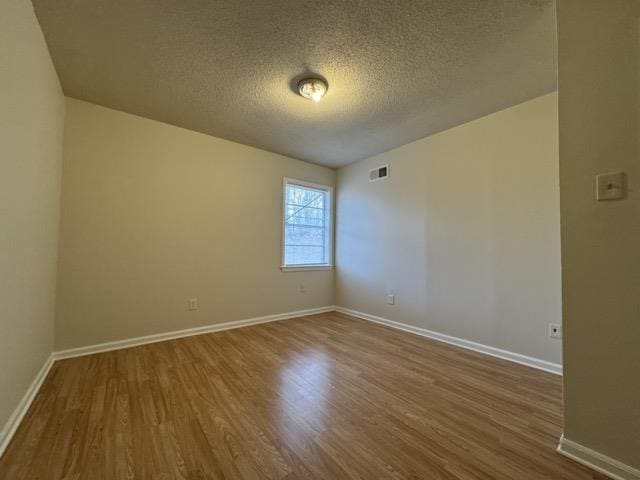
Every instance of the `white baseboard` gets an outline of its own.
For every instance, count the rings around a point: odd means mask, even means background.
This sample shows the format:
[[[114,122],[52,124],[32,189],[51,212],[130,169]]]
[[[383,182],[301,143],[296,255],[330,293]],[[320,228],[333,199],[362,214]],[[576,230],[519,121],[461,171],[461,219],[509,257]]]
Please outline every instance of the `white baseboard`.
[[[395,321],[338,306],[334,309],[339,312],[370,321],[446,343],[524,365],[558,375],[562,375],[562,365],[531,357],[490,346],[436,332],[422,328]]]
[[[27,390],[0,433],[0,458],[2,456],[31,405],[54,362],[53,353],[45,362],[40,370]]]
[[[557,448],[557,452],[579,463],[608,476],[614,480],[640,480],[640,470],[634,468],[575,442],[567,439],[562,434],[559,444]]]
[[[109,342],[54,352],[53,356],[55,360],[70,358],[121,349],[179,338],[208,333],[232,329],[259,324],[333,311],[336,309],[333,305],[324,307],[271,315],[221,323],[204,326],[126,339]]]

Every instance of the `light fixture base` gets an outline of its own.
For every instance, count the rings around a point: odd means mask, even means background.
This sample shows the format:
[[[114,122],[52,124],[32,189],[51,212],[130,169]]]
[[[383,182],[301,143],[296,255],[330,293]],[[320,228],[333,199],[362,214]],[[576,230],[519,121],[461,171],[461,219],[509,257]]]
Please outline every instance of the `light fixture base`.
[[[318,78],[306,78],[301,80],[298,84],[298,90],[301,96],[314,101],[318,103],[326,93],[328,89],[328,85],[325,81]]]

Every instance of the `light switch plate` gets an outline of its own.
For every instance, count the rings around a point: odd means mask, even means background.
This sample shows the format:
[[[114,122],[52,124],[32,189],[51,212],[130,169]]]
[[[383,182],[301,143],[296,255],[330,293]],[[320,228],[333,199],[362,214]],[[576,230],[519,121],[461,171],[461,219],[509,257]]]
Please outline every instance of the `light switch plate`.
[[[626,177],[624,172],[616,172],[612,173],[609,173],[597,175],[596,180],[596,197],[598,201],[623,199],[626,198]]]

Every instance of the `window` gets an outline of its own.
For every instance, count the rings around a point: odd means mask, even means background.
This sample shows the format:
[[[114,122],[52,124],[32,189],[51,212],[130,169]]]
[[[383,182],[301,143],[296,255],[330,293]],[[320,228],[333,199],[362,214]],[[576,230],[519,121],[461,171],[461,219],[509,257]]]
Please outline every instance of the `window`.
[[[331,267],[332,259],[332,188],[291,179],[285,178],[284,183],[283,227],[283,269],[327,269]]]

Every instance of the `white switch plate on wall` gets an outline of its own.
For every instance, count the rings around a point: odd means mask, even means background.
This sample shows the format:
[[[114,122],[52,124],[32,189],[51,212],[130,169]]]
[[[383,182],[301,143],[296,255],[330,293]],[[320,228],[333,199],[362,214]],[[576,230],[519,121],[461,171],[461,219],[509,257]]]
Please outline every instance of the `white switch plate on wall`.
[[[596,197],[598,201],[623,199],[626,198],[626,177],[624,172],[615,172],[611,173],[601,174],[596,176]]]
[[[387,304],[390,305],[394,305],[395,303],[395,296],[394,294],[391,294],[387,295]]]

